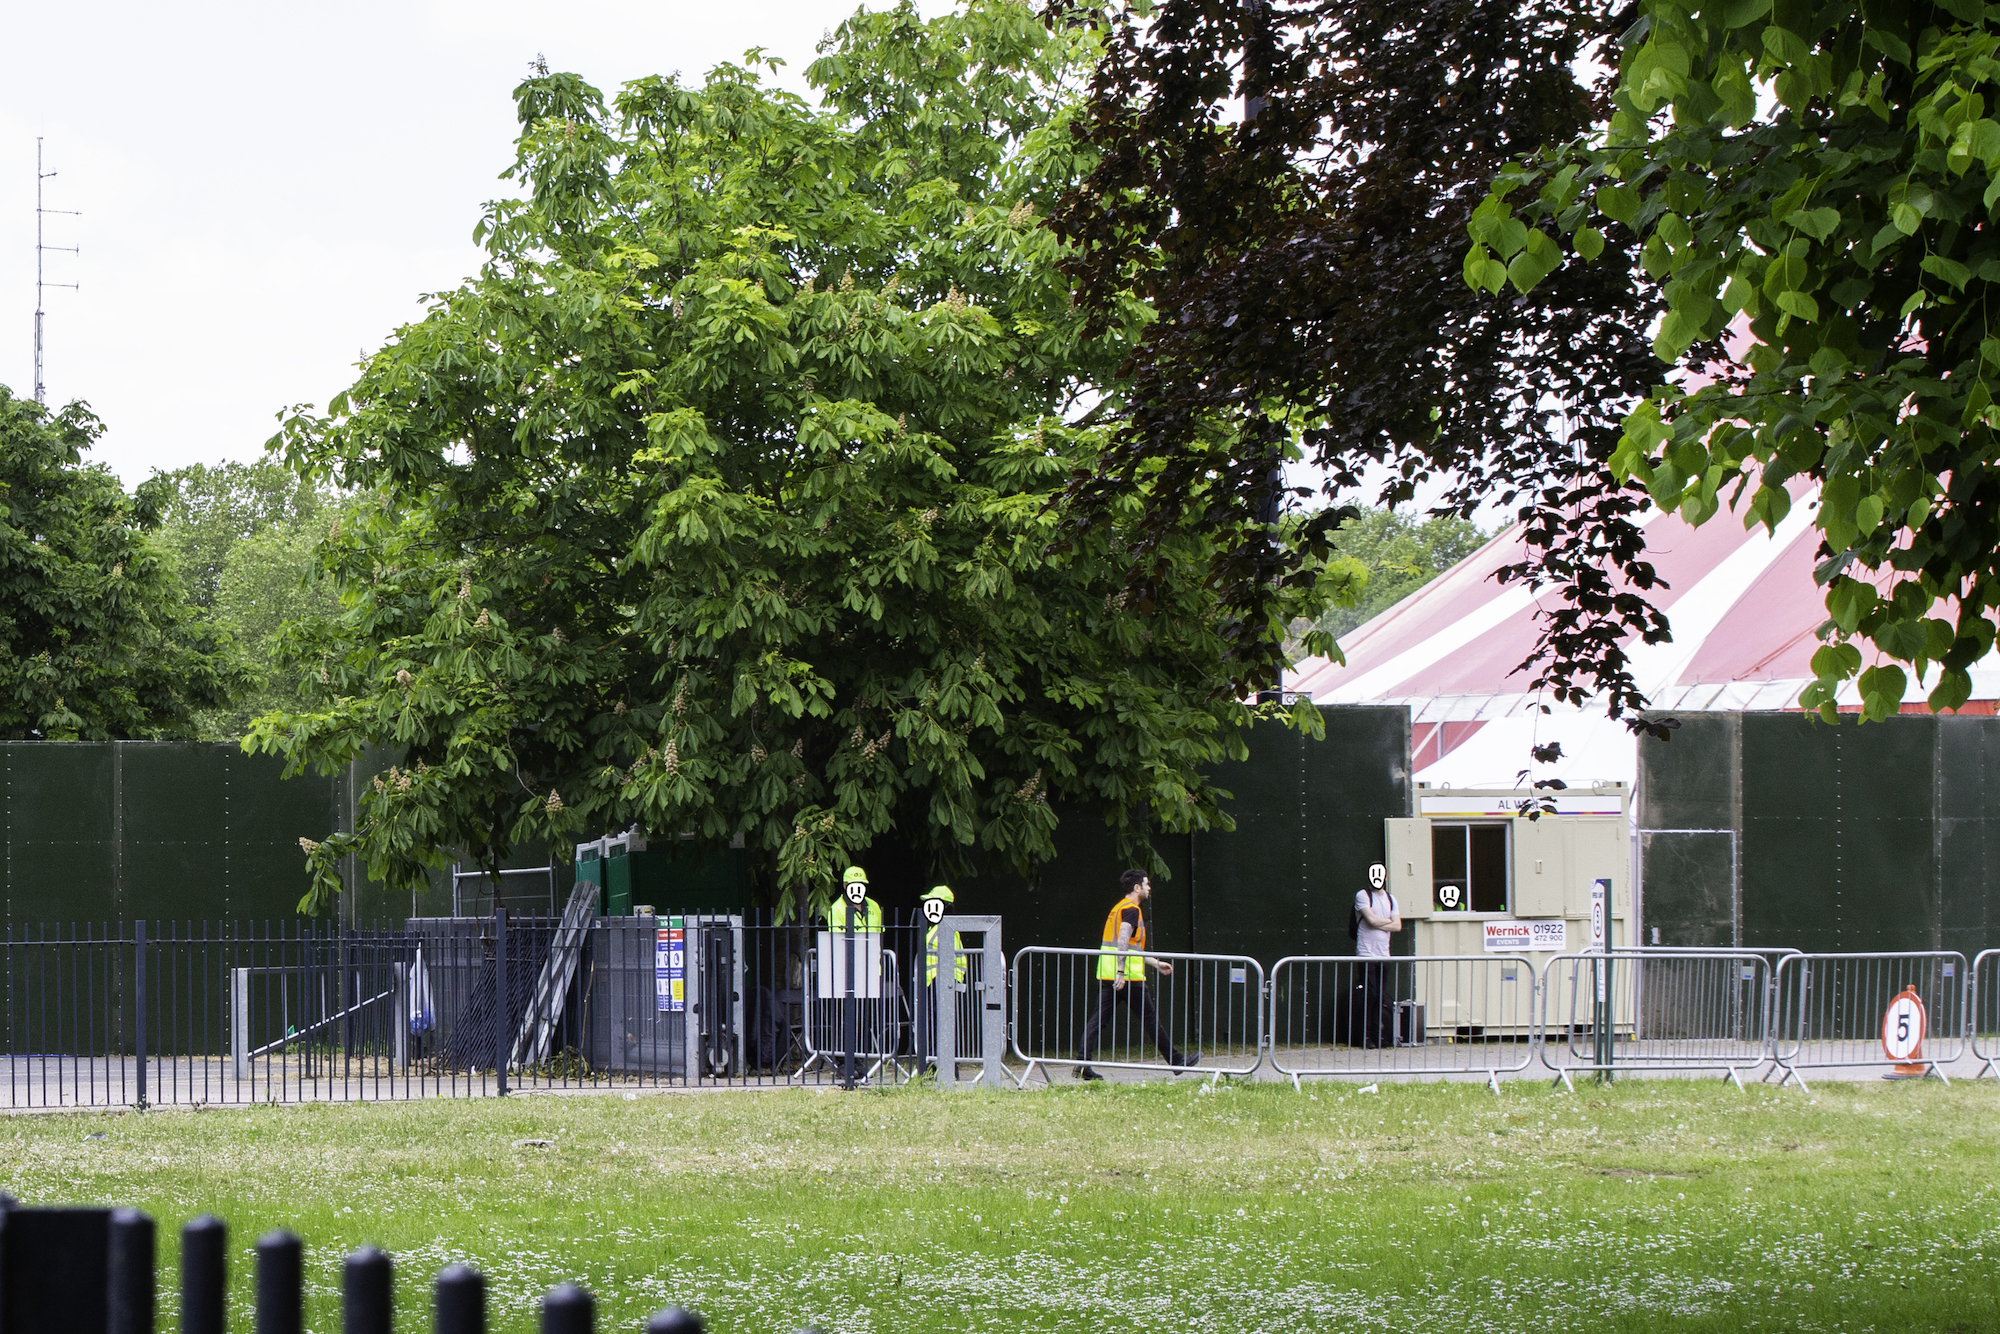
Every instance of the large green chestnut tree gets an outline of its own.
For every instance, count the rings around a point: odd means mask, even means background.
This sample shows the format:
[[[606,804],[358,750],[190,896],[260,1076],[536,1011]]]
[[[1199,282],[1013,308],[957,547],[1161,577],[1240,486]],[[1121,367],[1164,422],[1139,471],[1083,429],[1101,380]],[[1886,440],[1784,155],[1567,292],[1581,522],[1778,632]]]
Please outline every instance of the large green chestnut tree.
[[[1238,730],[1254,712],[1224,665],[1235,634],[1205,576],[1224,530],[1191,534],[1135,563],[1129,527],[1147,502],[1143,477],[1106,524],[1066,524],[1058,502],[1068,480],[1095,467],[1120,362],[1149,313],[1134,299],[1094,328],[1074,309],[1044,212],[1089,169],[1069,117],[1098,38],[1090,24],[1051,25],[1009,0],[979,0],[927,23],[908,4],[845,23],[810,70],[819,106],[766,85],[755,54],[691,87],[663,77],[630,83],[609,106],[576,76],[539,71],[519,88],[518,198],[491,205],[476,232],[488,255],[480,274],[392,338],[323,416],[294,416],[275,443],[297,466],[362,492],[367,501],[328,529],[321,556],[341,609],[295,629],[290,646],[316,706],[260,719],[245,746],[285,754],[293,768],[340,766],[378,745],[398,757],[365,796],[356,830],[306,842],[318,909],[337,891],[336,860],[357,851],[374,879],[407,884],[451,846],[489,860],[513,844],[636,825],[717,847],[741,837],[769,900],[794,911],[825,903],[842,866],[885,837],[916,841],[940,873],[991,864],[1026,870],[1053,854],[1054,799],[1100,809],[1139,858],[1148,832],[1228,826],[1203,766],[1243,752]],[[1316,616],[1358,582],[1350,563],[1288,590],[1261,634]]]

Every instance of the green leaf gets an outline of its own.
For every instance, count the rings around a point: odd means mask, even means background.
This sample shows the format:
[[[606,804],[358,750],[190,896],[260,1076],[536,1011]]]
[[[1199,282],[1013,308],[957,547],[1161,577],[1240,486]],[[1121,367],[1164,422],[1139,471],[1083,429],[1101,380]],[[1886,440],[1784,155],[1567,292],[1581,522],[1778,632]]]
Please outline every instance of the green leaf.
[[[1891,59],[1907,67],[1911,64],[1911,55],[1909,47],[1902,39],[1879,24],[1869,24],[1864,27],[1862,38],[1865,44],[1873,46]]]
[[[1682,352],[1702,333],[1700,324],[1686,313],[1680,310],[1670,310],[1663,318],[1653,346],[1654,353],[1660,360],[1671,363],[1677,360]]]
[[[2000,165],[2000,123],[1988,118],[1982,118],[1961,124],[1956,135],[1956,143],[1962,146],[1967,156],[1985,166],[1990,174],[1994,174],[1996,165]]]
[[[1605,238],[1602,232],[1593,227],[1586,226],[1578,229],[1573,239],[1574,248],[1585,260],[1595,260],[1602,252],[1605,247]]]
[[[1799,289],[1805,283],[1808,267],[1804,259],[1795,255],[1781,254],[1773,257],[1766,267],[1762,286],[1766,293],[1774,296],[1779,292]]]
[[[1533,238],[1540,237],[1546,242],[1546,234],[1537,229],[1530,229],[1530,242],[1507,265],[1507,276],[1519,292],[1525,294],[1558,266],[1561,257],[1559,250],[1551,257],[1534,244]]]
[[[1901,667],[1891,664],[1872,667],[1862,672],[1857,683],[1863,702],[1865,719],[1881,720],[1898,712],[1908,686],[1908,677]]]
[[[1798,210],[1793,212],[1784,220],[1786,224],[1806,233],[1817,240],[1823,241],[1837,229],[1842,218],[1837,210],[1829,207],[1820,207],[1809,210]]]
[[[1477,291],[1484,286],[1483,277],[1484,267],[1491,255],[1483,244],[1476,243],[1466,251],[1463,263],[1463,278],[1467,285]]]
[[[1851,677],[1860,670],[1863,661],[1862,654],[1854,645],[1847,643],[1827,644],[1814,652],[1810,662],[1810,668],[1816,677],[1838,681]]]
[[[1984,6],[1981,0],[1937,0],[1938,5],[1962,22],[1970,24],[1979,23],[1984,15]]]
[[[1939,680],[1930,693],[1927,703],[1934,712],[1956,711],[1964,706],[1970,699],[1972,684],[1969,673],[1961,669],[1946,668],[1941,672]]]
[[[1804,39],[1787,29],[1772,23],[1763,30],[1761,40],[1765,51],[1771,60],[1782,66],[1793,66],[1810,55],[1810,47]]]
[[[1602,215],[1614,221],[1630,225],[1637,214],[1640,202],[1637,191],[1621,183],[1598,188],[1595,197],[1596,206]]]
[[[1820,316],[1817,302],[1813,297],[1801,291],[1787,290],[1777,294],[1774,300],[1779,310],[1809,323],[1816,322]]]
[[[1924,257],[1920,265],[1921,269],[1938,277],[1958,289],[1963,290],[1971,277],[1970,270],[1964,265],[1939,254],[1932,254]]]
[[[1892,223],[1896,229],[1906,236],[1914,235],[1922,224],[1922,214],[1908,202],[1899,201],[1891,205],[1890,215]]]
[[[1495,221],[1488,234],[1488,242],[1503,260],[1515,255],[1527,241],[1530,229],[1517,218],[1510,215]]]
[[[1855,513],[1855,526],[1863,536],[1871,535],[1882,520],[1884,508],[1881,498],[1872,494],[1863,498],[1858,502]]]
[[[1725,27],[1729,29],[1741,28],[1768,16],[1772,8],[1772,0],[1725,0],[1722,9],[1722,18]]]
[[[1721,301],[1726,310],[1732,313],[1741,312],[1754,316],[1758,310],[1757,289],[1739,275],[1732,275],[1725,286]]]
[[[1692,239],[1692,233],[1685,221],[1675,213],[1669,212],[1661,215],[1656,224],[1656,234],[1676,251],[1685,248]]]
[[[1756,111],[1756,94],[1747,72],[1739,61],[1725,57],[1711,83],[1719,104],[1719,109],[1723,122],[1733,127],[1745,126],[1754,118]]]

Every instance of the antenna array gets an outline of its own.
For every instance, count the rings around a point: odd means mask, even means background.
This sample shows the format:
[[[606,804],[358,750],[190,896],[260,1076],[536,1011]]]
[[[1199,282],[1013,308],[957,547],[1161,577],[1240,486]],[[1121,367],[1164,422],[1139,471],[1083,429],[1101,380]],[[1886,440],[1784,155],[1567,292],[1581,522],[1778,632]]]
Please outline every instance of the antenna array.
[[[62,247],[45,245],[43,238],[43,218],[46,213],[80,217],[79,211],[48,209],[43,206],[43,182],[58,173],[43,171],[42,138],[37,138],[36,234],[36,304],[34,319],[33,398],[38,403],[45,403],[44,362],[44,322],[43,293],[46,286],[77,290],[81,283],[49,283],[44,280],[44,253],[51,250],[80,254],[80,246]]]

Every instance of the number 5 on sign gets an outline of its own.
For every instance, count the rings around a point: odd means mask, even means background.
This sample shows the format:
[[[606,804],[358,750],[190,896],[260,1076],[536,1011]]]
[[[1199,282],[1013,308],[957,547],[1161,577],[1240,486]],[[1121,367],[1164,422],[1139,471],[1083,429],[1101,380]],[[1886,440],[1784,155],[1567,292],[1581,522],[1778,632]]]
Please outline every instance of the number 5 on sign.
[[[1907,987],[1894,997],[1884,1013],[1882,1024],[1882,1042],[1885,1053],[1890,1060],[1898,1063],[1923,1062],[1922,1043],[1926,1033],[1927,1015],[1921,999],[1913,988]],[[1924,1066],[1920,1064],[1901,1072],[1924,1074]]]

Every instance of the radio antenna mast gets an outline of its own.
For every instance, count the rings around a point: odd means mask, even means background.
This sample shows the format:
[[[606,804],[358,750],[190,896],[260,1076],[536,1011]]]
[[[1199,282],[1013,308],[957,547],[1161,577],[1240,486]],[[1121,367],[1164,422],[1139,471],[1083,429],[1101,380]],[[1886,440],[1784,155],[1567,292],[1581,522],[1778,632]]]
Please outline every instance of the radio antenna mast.
[[[43,182],[58,173],[43,171],[42,138],[37,137],[36,236],[36,304],[34,319],[33,398],[39,405],[46,402],[44,376],[44,323],[43,294],[45,287],[57,287],[77,290],[81,283],[49,283],[45,281],[43,255],[51,249],[80,255],[80,246],[54,247],[45,245],[43,239],[43,218],[46,213],[80,216],[79,211],[46,209],[43,205]]]

